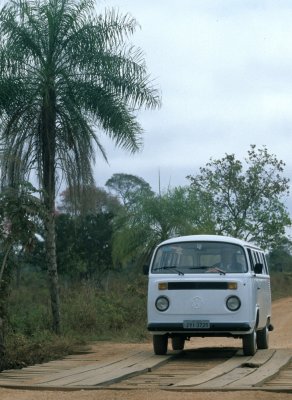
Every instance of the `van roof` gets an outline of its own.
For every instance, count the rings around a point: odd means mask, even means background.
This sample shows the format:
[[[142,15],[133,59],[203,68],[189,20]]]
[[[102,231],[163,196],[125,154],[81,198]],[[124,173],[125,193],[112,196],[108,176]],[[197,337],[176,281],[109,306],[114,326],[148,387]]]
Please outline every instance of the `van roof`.
[[[174,243],[181,242],[202,241],[208,241],[225,242],[251,247],[259,249],[260,248],[252,243],[244,241],[240,239],[228,236],[218,235],[210,235],[204,234],[202,235],[191,235],[175,237],[170,239],[166,240],[159,244],[159,246],[161,245]]]

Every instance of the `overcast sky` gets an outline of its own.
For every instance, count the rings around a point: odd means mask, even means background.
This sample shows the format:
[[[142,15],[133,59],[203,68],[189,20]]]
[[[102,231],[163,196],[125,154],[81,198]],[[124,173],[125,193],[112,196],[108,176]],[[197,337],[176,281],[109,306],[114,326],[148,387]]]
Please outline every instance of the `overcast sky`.
[[[162,188],[188,184],[185,175],[194,174],[212,158],[221,158],[227,153],[233,153],[242,161],[252,143],[259,147],[266,145],[268,150],[286,163],[285,175],[292,179],[292,0],[97,0],[100,12],[106,7],[115,7],[122,13],[128,13],[135,17],[141,26],[131,38],[131,42],[143,49],[149,72],[161,92],[162,106],[160,110],[139,112],[138,118],[144,129],[144,144],[142,152],[132,155],[116,147],[100,132],[100,139],[108,154],[109,166],[97,153],[95,169],[95,178],[98,186],[103,186],[113,173],[121,172],[138,175],[146,180],[157,191],[160,174]],[[1,6],[5,0],[0,0]]]
[[[133,156],[116,148],[105,138],[101,137],[109,158],[109,166],[97,156],[95,171],[97,185],[102,186],[113,173],[123,172],[140,176],[150,183],[154,190],[158,190],[158,177],[160,173],[162,187],[182,185],[187,184],[186,175],[194,174],[212,158],[221,158],[227,153],[233,153],[240,159],[244,158],[251,144],[266,145],[268,150],[286,163],[285,175],[292,178],[292,0],[140,0],[101,0],[101,6],[116,7],[123,13],[128,13],[137,19],[141,27],[130,40],[143,49],[149,71],[161,92],[162,106],[159,111],[140,111],[139,119],[145,131],[143,151]]]

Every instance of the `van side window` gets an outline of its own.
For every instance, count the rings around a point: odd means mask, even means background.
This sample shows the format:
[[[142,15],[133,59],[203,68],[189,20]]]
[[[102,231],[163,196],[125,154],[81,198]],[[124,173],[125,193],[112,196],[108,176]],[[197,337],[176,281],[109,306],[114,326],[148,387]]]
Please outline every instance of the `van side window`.
[[[252,255],[251,250],[249,247],[247,250],[250,263],[251,267],[251,270],[254,270],[254,263]]]
[[[261,263],[263,266],[262,274],[266,274],[267,272],[266,263],[264,257],[264,256],[262,253],[255,250],[248,249],[249,259],[250,257],[251,266],[252,270],[254,270],[254,266],[258,263]]]
[[[252,252],[255,263],[259,263],[263,265],[262,273],[260,274],[267,274],[267,266],[265,260],[264,254],[258,251],[253,250]]]
[[[263,265],[262,275],[263,274],[267,273],[266,272],[266,267],[264,262],[262,253],[258,253],[259,262]]]
[[[266,256],[262,253],[259,253],[260,261],[263,265],[263,274],[268,274],[268,268],[267,263],[265,257]]]
[[[253,251],[255,257],[256,263],[261,263],[261,261],[259,253],[257,251]]]
[[[265,256],[263,253],[264,264],[266,269],[266,272],[269,276],[269,269],[267,261]]]
[[[248,249],[249,256],[251,264],[251,269],[254,270],[254,267],[256,264],[261,262],[256,251],[254,250]]]

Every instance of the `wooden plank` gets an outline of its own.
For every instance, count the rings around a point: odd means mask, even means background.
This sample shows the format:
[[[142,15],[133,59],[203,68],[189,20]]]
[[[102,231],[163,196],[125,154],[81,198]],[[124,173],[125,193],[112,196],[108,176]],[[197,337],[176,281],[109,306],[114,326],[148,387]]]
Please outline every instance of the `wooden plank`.
[[[116,363],[126,361],[139,356],[140,352],[134,351],[136,352],[131,352],[127,355],[122,358],[110,359],[109,360],[92,363],[62,370],[58,370],[50,374],[45,374],[39,379],[35,381],[35,383],[44,384],[51,382],[58,381],[56,380],[62,381],[64,378],[64,383],[68,377],[68,381],[76,377],[88,374],[92,373],[95,374],[100,373],[103,369],[108,368],[112,368]]]
[[[222,388],[227,386],[229,387],[230,382],[233,382],[238,380],[244,377],[248,376],[252,373],[251,368],[243,368],[239,366],[240,367],[237,367],[231,371],[221,376],[204,383],[197,386],[195,387],[198,388],[202,389],[211,388],[213,389],[218,388],[216,389]]]
[[[228,387],[233,387],[231,388],[240,387],[261,386],[264,382],[270,379],[276,375],[279,371],[283,367],[288,364],[292,357],[292,350],[286,349],[277,349],[273,354],[267,362],[262,364],[259,368],[255,369],[252,374],[237,381],[229,384]]]
[[[232,387],[233,383],[235,386],[237,382],[246,379],[246,381],[250,381],[252,374],[257,371],[260,366],[265,364],[269,360],[271,359],[275,352],[274,350],[262,350],[259,351],[247,361],[242,362],[233,369],[226,373],[216,378],[197,386],[199,388],[203,388],[205,389],[209,387],[215,388]]]
[[[215,358],[198,358],[198,351],[190,352],[187,351],[176,358],[171,359],[171,360],[158,368],[150,372],[140,374],[125,380],[119,381],[121,382],[111,384],[110,388],[120,389],[135,388],[153,388],[166,388],[173,387],[176,383],[186,379],[189,377],[200,374],[207,370],[212,368],[226,360],[229,356],[221,359]]]
[[[276,374],[276,376],[269,380],[264,382],[264,386],[266,387],[270,387],[272,388],[281,386],[282,387],[292,388],[292,358],[289,363],[284,368],[279,371],[279,374]]]
[[[171,356],[155,356],[148,352],[140,352],[124,359],[103,363],[99,363],[85,367],[80,367],[43,377],[35,383],[39,386],[81,386],[105,384],[112,381],[116,381],[126,376],[129,376],[154,367],[168,360]]]
[[[192,377],[178,383],[173,386],[177,387],[181,387],[196,386],[203,388],[210,386],[215,387],[222,387],[234,381],[241,379],[252,372],[252,368],[250,366],[254,365],[257,368],[271,358],[274,352],[273,350],[266,350],[258,351],[253,357],[249,356],[243,356],[241,349],[232,358],[228,360],[224,363],[213,368],[197,376]]]
[[[234,356],[223,363],[202,373],[202,374],[191,377],[177,383],[172,387],[183,387],[196,386],[202,384],[218,377],[232,370],[244,362],[248,362],[252,357],[243,357],[241,351],[238,351],[235,356]]]
[[[102,374],[98,376],[94,376],[88,377],[77,384],[83,386],[91,386],[106,385],[117,382],[124,379],[146,372],[157,366],[162,364],[168,361],[171,356],[157,356],[151,355],[151,357],[147,357],[147,359],[141,360],[139,362],[131,364],[132,365],[126,364],[121,365],[120,363],[113,369],[106,371]],[[72,386],[76,386],[75,382]]]
[[[27,384],[33,384],[43,380],[50,379],[50,377],[54,377],[55,375],[64,376],[70,375],[72,370],[76,372],[90,369],[91,368],[97,368],[97,366],[103,367],[105,365],[118,361],[118,359],[111,358],[104,362],[101,361],[97,362],[92,362],[90,359],[87,364],[76,362],[75,363],[70,360],[62,359],[64,360],[52,361],[47,363],[35,365],[18,370],[5,370],[0,373],[0,384],[6,384],[11,380],[12,385],[16,377],[23,382],[27,382]],[[138,353],[136,349],[136,351],[129,352],[127,356],[130,357]]]

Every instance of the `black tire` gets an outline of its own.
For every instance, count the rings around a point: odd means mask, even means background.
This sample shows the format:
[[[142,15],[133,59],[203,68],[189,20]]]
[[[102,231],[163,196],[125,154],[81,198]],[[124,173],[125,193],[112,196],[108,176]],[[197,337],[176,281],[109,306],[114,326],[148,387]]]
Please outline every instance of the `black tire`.
[[[252,356],[256,353],[257,347],[257,336],[255,331],[252,332],[252,333],[245,335],[242,337],[243,351],[244,355],[248,356]]]
[[[263,329],[257,331],[256,336],[257,348],[260,349],[268,349],[269,347],[269,329],[267,324],[266,327]]]
[[[184,338],[179,336],[176,336],[172,338],[172,349],[175,350],[183,350],[184,348],[185,343],[185,339]]]
[[[153,335],[153,345],[154,353],[157,355],[164,355],[167,353],[168,341],[168,336],[166,335]]]

